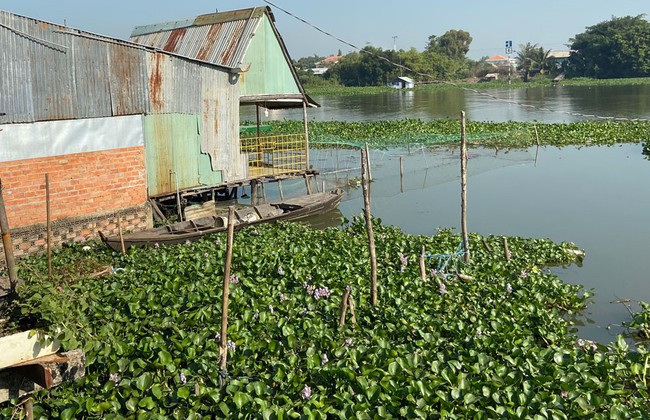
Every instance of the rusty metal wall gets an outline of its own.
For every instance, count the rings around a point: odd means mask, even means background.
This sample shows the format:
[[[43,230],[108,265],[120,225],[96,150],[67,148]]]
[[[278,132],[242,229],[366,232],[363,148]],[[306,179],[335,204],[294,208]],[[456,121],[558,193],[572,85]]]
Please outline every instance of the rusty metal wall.
[[[236,68],[242,65],[250,40],[265,17],[266,6],[233,12],[229,12],[199,16],[193,21],[186,21],[172,22],[156,25],[150,25],[136,28],[131,37],[131,41],[173,53],[218,65],[232,68]]]
[[[247,175],[244,155],[240,152],[239,141],[239,86],[236,74],[216,71],[208,65],[201,66],[187,60],[161,53],[154,53],[149,56],[149,90],[152,113],[157,114],[178,113],[198,115],[201,123],[196,125],[195,130],[200,139],[200,152],[209,155],[213,171],[222,171],[224,181],[243,178]]]
[[[0,117],[0,123],[11,123],[126,115],[148,112],[147,77],[145,56],[149,53],[143,48],[127,42],[110,39],[58,25],[0,11],[0,113],[7,114]]]

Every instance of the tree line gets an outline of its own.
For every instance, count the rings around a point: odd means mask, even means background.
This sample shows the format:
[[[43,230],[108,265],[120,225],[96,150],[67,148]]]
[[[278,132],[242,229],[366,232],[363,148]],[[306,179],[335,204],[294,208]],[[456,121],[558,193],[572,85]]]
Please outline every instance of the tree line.
[[[440,36],[430,35],[422,52],[414,48],[407,50],[386,50],[368,45],[360,50],[345,55],[322,76],[313,76],[309,70],[322,58],[317,56],[301,58],[294,63],[303,82],[308,85],[385,86],[397,76],[407,76],[418,82],[441,80],[458,80],[482,76],[489,72],[499,70],[485,62],[485,58],[475,61],[466,57],[473,39],[468,32],[461,30],[449,30]],[[554,76],[561,73],[568,77],[611,78],[650,77],[650,22],[642,15],[610,19],[586,28],[584,32],[570,39],[567,47],[570,51],[569,59],[560,61],[551,59],[551,50],[530,42],[519,45],[515,56],[516,74],[526,81],[537,74]]]

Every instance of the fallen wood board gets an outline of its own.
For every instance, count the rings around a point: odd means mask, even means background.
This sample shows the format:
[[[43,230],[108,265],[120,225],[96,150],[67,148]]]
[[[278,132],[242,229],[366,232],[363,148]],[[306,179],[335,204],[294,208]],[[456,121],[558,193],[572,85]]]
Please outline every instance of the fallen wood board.
[[[59,341],[46,336],[42,333],[35,331],[27,331],[6,336],[0,338],[0,369],[1,369],[27,361],[56,353],[60,347]]]
[[[85,357],[81,350],[77,349],[66,352],[42,357],[25,362],[15,366],[6,368],[0,371],[0,403],[28,394],[56,386],[62,383],[79,379],[85,375]],[[44,382],[45,387],[34,381]]]

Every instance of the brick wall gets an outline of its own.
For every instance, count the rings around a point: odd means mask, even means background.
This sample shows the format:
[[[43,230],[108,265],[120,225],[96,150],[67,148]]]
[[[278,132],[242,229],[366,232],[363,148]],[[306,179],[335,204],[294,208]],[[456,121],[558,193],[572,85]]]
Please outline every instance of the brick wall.
[[[46,222],[45,181],[45,174],[49,173],[51,221],[88,216],[99,213],[142,205],[147,199],[144,147],[139,146],[119,149],[13,161],[0,163],[0,176],[9,223],[12,229]]]
[[[98,213],[94,215],[64,219],[60,219],[52,223],[52,246],[57,247],[69,242],[82,242],[98,238],[97,230],[109,235],[118,235],[118,225],[117,218],[120,217],[120,223],[124,232],[141,230],[151,227],[152,219],[149,203],[117,211]],[[11,230],[11,237],[14,249],[14,255],[17,259],[27,256],[45,252],[47,248],[47,233],[46,224],[41,223]],[[3,246],[0,241],[0,267],[6,267],[6,262]]]
[[[108,234],[117,234],[117,218],[119,214],[123,231],[140,230],[150,227],[152,222],[151,211],[147,201],[146,179],[143,146],[127,148],[7,162],[0,162],[0,178],[2,182],[4,200],[16,258],[41,252],[46,249],[46,212],[45,173],[49,174],[52,229],[52,244],[55,248],[65,242],[82,241],[96,238],[98,229]],[[5,265],[4,250],[0,242],[0,266]]]

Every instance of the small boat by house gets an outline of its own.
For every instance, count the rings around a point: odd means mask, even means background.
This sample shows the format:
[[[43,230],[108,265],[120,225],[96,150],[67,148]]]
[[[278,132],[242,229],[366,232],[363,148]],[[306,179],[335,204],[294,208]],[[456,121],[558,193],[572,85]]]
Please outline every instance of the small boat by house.
[[[99,232],[100,239],[108,246],[117,251],[121,251],[123,241],[125,250],[133,246],[151,246],[165,244],[177,244],[197,240],[206,235],[226,231],[228,223],[227,213],[208,216],[133,233],[122,235],[107,236]],[[242,207],[235,209],[235,229],[260,223],[276,222],[280,220],[291,221],[336,209],[342,198],[342,190],[336,189],[328,192],[320,192],[287,199],[277,202]]]

